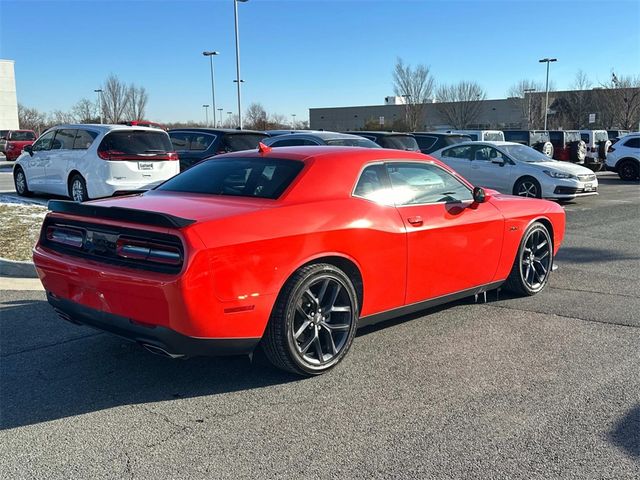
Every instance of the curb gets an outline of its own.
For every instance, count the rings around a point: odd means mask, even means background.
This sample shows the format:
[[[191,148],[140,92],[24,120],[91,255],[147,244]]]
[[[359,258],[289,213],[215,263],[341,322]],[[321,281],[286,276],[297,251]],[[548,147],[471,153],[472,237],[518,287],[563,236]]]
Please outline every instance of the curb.
[[[3,258],[0,257],[0,276],[16,278],[38,278],[34,264],[28,261],[15,261]]]

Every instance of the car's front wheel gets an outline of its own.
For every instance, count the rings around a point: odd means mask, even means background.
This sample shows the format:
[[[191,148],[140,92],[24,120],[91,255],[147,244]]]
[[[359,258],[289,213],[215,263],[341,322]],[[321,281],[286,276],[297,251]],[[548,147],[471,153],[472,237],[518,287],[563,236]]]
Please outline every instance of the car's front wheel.
[[[20,167],[17,167],[14,172],[14,184],[16,191],[19,196],[26,196],[24,197],[32,196],[32,192],[29,190],[25,173]]]
[[[526,295],[534,295],[544,289],[548,281],[553,264],[553,246],[551,236],[544,224],[535,221],[526,231],[522,239],[510,274],[505,283],[505,288],[517,294]]]
[[[89,199],[87,192],[86,182],[81,175],[75,174],[71,179],[69,183],[69,197],[76,202],[83,202]]]
[[[533,198],[542,198],[542,192],[540,184],[535,178],[531,177],[523,177],[515,183],[513,191],[514,195]]]
[[[264,335],[262,346],[267,358],[279,368],[303,375],[316,375],[321,374],[332,368],[342,360],[348,351],[355,336],[359,314],[358,298],[352,283],[348,276],[341,269],[329,264],[319,263],[300,268],[286,283],[278,297]]]

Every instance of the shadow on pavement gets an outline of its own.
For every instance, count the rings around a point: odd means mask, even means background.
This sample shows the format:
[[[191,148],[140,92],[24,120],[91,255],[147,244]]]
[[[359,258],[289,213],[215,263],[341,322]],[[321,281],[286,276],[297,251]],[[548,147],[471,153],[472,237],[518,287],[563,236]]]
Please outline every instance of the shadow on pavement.
[[[84,327],[69,325],[58,319],[45,301],[3,302],[0,318],[0,336],[2,340],[0,355],[0,429],[7,429],[69,417],[119,406],[162,401],[246,390],[301,380],[299,376],[279,371],[260,358],[252,363],[248,357],[226,357],[196,358],[176,361],[150,354],[131,342]]]
[[[623,417],[619,420],[609,435],[612,443],[621,448],[633,458],[640,460],[640,404],[633,408]]]
[[[614,260],[640,260],[640,255],[632,255],[608,249],[603,249],[587,247],[561,247],[556,258],[559,261],[569,261],[577,263],[605,263]]]

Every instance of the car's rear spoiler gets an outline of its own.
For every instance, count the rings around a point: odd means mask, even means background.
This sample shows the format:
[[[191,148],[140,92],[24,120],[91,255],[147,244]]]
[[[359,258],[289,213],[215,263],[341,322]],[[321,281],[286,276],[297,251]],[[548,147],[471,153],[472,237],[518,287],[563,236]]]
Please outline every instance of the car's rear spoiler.
[[[164,213],[118,207],[108,207],[91,204],[84,204],[71,201],[59,200],[50,200],[48,203],[48,209],[53,212],[96,218],[117,220],[148,225],[161,227],[176,228],[182,228],[195,223],[195,220],[180,217]]]

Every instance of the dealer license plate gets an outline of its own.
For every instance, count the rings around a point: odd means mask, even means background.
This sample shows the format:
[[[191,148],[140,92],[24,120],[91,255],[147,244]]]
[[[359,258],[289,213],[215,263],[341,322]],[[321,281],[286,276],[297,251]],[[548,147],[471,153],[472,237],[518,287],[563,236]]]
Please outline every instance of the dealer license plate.
[[[594,187],[593,188],[593,184],[585,184],[584,189],[585,192],[588,192],[593,191]]]
[[[153,163],[151,162],[138,162],[139,171],[140,170],[153,170]]]

